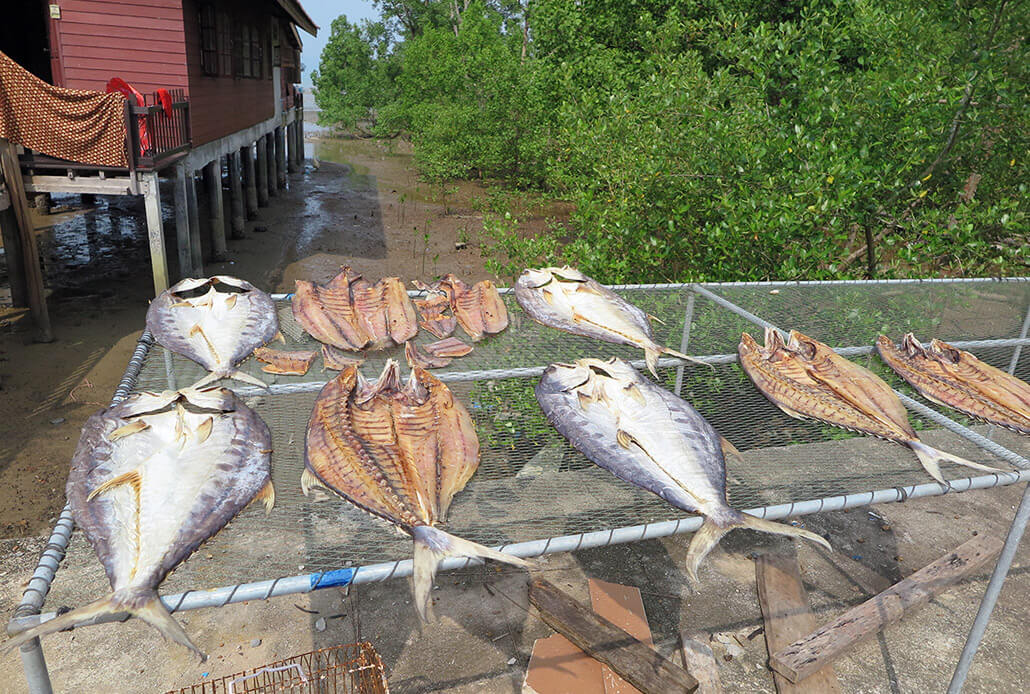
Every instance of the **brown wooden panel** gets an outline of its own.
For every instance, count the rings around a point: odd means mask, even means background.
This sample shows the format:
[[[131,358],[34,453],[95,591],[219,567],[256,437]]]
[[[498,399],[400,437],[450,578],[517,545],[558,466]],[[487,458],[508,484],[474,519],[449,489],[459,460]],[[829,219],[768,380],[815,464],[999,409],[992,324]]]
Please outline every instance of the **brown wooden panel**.
[[[186,78],[187,74],[187,67],[183,64],[168,63],[161,60],[148,59],[144,60],[136,60],[120,59],[122,54],[113,54],[109,50],[98,48],[92,48],[65,45],[63,53],[66,60],[73,59],[87,61],[91,61],[116,75],[120,76],[122,72],[143,72],[155,75],[161,75]]]

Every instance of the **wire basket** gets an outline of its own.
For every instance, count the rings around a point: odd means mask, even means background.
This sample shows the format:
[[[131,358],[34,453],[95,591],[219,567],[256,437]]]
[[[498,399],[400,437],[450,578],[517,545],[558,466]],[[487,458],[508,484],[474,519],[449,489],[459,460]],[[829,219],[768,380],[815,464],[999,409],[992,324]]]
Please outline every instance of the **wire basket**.
[[[171,691],[166,694],[275,694],[388,694],[389,691],[382,662],[375,648],[368,641],[320,649],[214,680]]]

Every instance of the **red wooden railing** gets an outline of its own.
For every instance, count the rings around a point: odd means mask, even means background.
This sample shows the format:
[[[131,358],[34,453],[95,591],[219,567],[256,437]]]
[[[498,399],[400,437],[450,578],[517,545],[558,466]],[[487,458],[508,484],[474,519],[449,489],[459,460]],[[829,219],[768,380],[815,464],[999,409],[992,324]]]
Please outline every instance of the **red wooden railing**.
[[[156,94],[145,96],[143,107],[126,101],[127,152],[130,170],[141,169],[156,169],[165,166],[180,154],[190,150],[191,138],[189,112],[189,101],[182,89],[169,91],[172,99],[170,115],[166,111]]]

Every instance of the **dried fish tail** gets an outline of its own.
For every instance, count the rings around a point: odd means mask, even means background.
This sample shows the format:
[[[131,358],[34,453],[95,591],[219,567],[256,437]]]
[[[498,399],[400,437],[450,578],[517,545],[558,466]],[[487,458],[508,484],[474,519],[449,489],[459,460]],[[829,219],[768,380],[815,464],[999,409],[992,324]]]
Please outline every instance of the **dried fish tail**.
[[[165,638],[184,646],[196,654],[202,662],[208,658],[190,639],[179,623],[175,620],[164,606],[156,592],[152,591],[134,591],[127,596],[114,593],[27,630],[9,639],[2,648],[5,653],[33,639],[92,622],[102,615],[128,613],[143,620],[158,630]]]
[[[747,528],[758,531],[803,538],[817,543],[831,551],[831,547],[827,541],[816,533],[789,525],[770,521],[731,509],[727,509],[717,515],[714,514],[706,517],[701,527],[694,535],[687,552],[686,567],[688,574],[695,582],[698,580],[697,571],[701,562],[727,532],[736,528]]]
[[[1001,470],[971,461],[945,452],[916,440],[905,443],[916,455],[926,471],[937,481],[946,486],[951,486],[948,482],[944,480],[939,467],[939,462],[943,461],[990,472],[1001,472]]]
[[[645,361],[650,372],[657,378],[657,374],[656,370],[659,357],[664,354],[699,364],[705,365],[710,368],[715,369],[713,365],[701,360],[653,342],[651,345],[644,347],[645,353]]]
[[[416,608],[424,621],[429,621],[431,614],[429,599],[430,593],[439,562],[448,556],[477,557],[503,562],[517,566],[528,568],[532,565],[525,560],[455,536],[433,527],[422,525],[411,528],[414,539],[413,575],[413,590]]]

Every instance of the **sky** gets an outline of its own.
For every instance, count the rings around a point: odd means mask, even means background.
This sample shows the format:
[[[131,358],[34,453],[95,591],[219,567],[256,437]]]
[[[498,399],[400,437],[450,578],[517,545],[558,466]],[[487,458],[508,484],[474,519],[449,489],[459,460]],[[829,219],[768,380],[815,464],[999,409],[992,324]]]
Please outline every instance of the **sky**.
[[[305,10],[319,28],[317,37],[312,37],[303,31],[299,32],[303,43],[302,62],[305,67],[301,82],[305,86],[311,86],[310,72],[318,67],[321,53],[329,38],[332,20],[342,14],[352,22],[362,19],[374,19],[378,17],[378,13],[371,0],[299,0]]]

